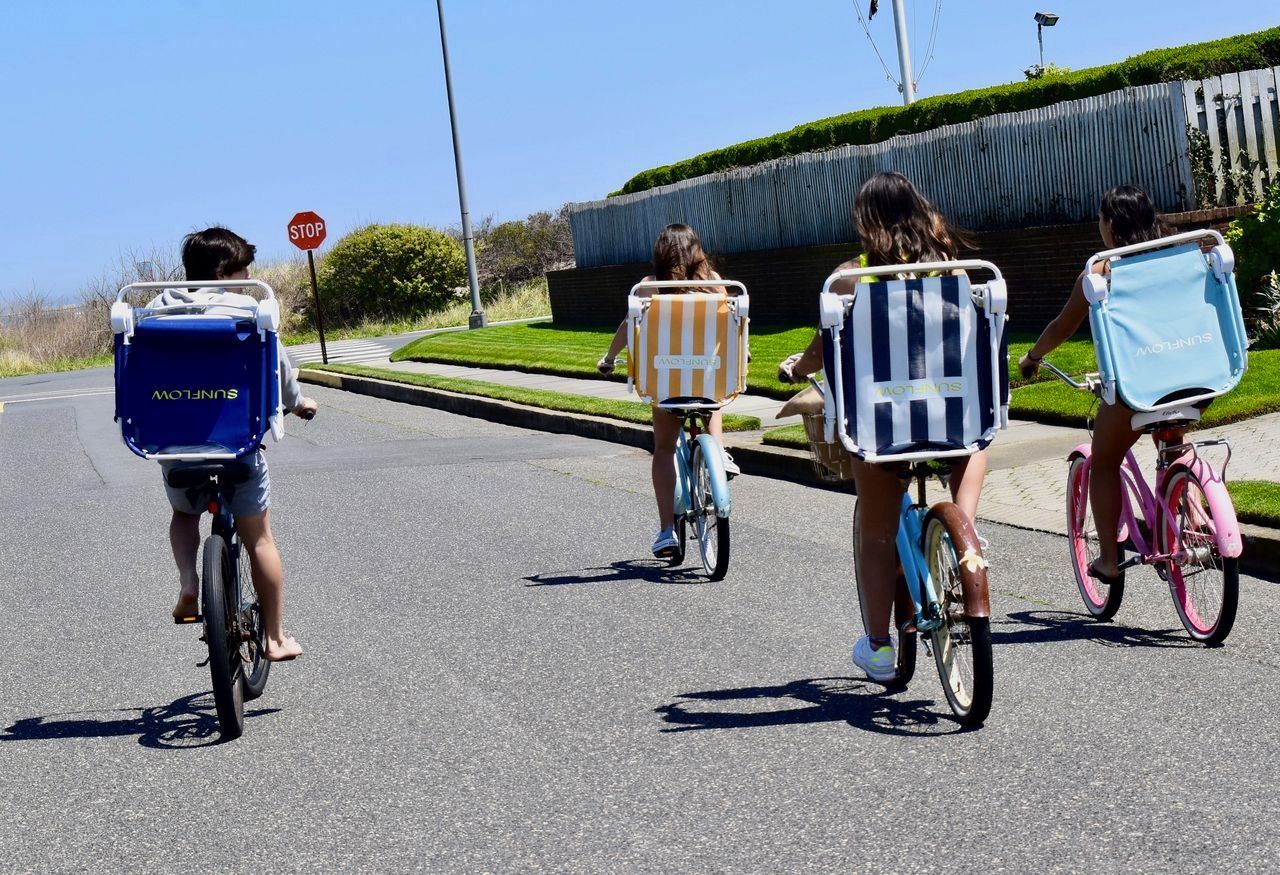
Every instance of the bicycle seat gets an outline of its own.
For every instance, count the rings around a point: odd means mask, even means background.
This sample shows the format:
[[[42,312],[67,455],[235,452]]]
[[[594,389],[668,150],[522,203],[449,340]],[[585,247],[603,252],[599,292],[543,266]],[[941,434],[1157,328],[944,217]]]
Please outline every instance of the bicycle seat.
[[[686,396],[677,396],[659,402],[656,406],[669,412],[694,411],[713,411],[722,408],[722,403],[706,397]]]
[[[203,462],[177,465],[165,474],[166,484],[176,489],[189,489],[203,485],[216,478],[221,482],[229,484],[237,484],[245,482],[252,476],[253,468],[249,462],[238,460],[229,462]]]
[[[1202,413],[1196,406],[1181,406],[1155,411],[1135,414],[1131,420],[1131,426],[1134,431],[1145,432],[1167,427],[1194,423],[1199,421]]]

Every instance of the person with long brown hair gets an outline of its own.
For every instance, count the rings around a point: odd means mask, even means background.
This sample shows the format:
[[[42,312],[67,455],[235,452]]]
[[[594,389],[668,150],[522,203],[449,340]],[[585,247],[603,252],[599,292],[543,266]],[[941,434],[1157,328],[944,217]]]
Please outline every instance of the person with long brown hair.
[[[890,632],[890,614],[895,595],[897,552],[895,546],[904,484],[895,465],[852,460],[857,496],[857,582],[865,605],[866,633],[853,647],[851,658],[872,680],[889,681],[896,677],[894,644]],[[895,265],[956,260],[960,249],[972,245],[963,232],[951,225],[942,213],[900,173],[877,173],[860,188],[855,199],[854,219],[864,252],[858,259],[839,264],[836,271],[885,265],[883,276],[861,278],[862,282],[910,277],[891,268]],[[954,501],[974,521],[988,461],[985,449],[956,461],[949,483]],[[820,333],[803,353],[791,356],[779,366],[779,379],[792,384],[824,367]],[[855,291],[858,280],[846,279],[832,283],[831,291],[845,295]]]
[[[660,558],[670,558],[679,548],[674,526],[674,497],[676,481],[675,451],[682,422],[678,417],[654,405],[653,410],[654,447],[651,474],[660,523],[660,528],[652,546],[653,556]],[[667,226],[656,239],[652,260],[653,273],[645,277],[642,282],[670,280],[718,280],[722,278],[715,270],[695,231],[688,225],[678,223]],[[606,353],[597,364],[598,371],[607,375],[613,372],[617,355],[626,345],[628,323],[625,319],[619,326]],[[722,412],[716,411],[709,419],[707,430],[723,445]],[[725,286],[674,288],[672,292],[699,292],[725,295]],[[724,452],[724,471],[731,476],[739,474],[740,470],[729,454]],[[659,292],[650,289],[641,289],[637,294],[643,298]]]
[[[1135,412],[1118,398],[1113,404],[1101,404],[1094,422],[1089,497],[1097,529],[1100,557],[1090,566],[1089,574],[1101,583],[1109,585],[1124,581],[1119,566],[1117,536],[1121,506],[1120,468],[1126,454],[1142,435],[1130,426]],[[1144,190],[1136,186],[1122,185],[1109,190],[1101,199],[1098,226],[1104,246],[1107,250],[1158,239],[1171,233]],[[1084,293],[1085,275],[1082,271],[1064,307],[1019,362],[1019,370],[1025,379],[1035,377],[1044,358],[1078,331],[1090,311]],[[1109,263],[1103,259],[1094,265],[1093,272],[1102,275],[1109,271]]]

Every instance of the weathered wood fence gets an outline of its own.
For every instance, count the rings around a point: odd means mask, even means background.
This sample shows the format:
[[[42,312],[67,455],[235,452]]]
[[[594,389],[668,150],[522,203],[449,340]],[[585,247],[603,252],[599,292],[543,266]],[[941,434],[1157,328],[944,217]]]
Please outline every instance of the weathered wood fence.
[[[795,156],[687,180],[635,194],[569,205],[577,265],[584,267],[648,260],[656,234],[668,223],[680,221],[695,226],[709,251],[727,253],[845,242],[856,239],[852,216],[853,199],[860,184],[876,172],[895,169],[907,175],[957,223],[975,229],[997,229],[1088,220],[1095,216],[1100,195],[1118,183],[1143,185],[1163,211],[1180,211],[1193,206],[1193,183],[1188,155],[1188,118],[1182,83],[1167,83],[1128,89],[1024,112],[1002,114],[865,146],[849,146]]]
[[[1254,201],[1266,186],[1280,180],[1280,156],[1277,151],[1280,138],[1280,105],[1277,98],[1280,71],[1278,67],[1183,82],[1182,86],[1187,118],[1193,130],[1190,161],[1196,184],[1197,206],[1204,207],[1219,205],[1227,206]]]

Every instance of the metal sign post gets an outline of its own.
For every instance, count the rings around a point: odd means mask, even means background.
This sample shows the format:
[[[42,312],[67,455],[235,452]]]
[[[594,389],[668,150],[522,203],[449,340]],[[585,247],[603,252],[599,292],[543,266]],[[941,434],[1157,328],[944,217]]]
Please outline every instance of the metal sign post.
[[[300,249],[306,251],[323,363],[328,364],[327,351],[322,309],[319,294],[313,253],[321,244],[327,235],[324,220],[312,211],[305,211],[296,214],[290,221],[287,227],[290,241]]]

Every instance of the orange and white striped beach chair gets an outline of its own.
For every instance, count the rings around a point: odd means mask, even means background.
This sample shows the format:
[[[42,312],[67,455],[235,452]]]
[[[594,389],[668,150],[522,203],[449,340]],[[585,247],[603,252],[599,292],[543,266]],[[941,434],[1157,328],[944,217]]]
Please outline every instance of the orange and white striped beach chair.
[[[701,405],[726,403],[745,389],[747,370],[749,296],[741,283],[725,280],[696,281],[678,280],[637,283],[628,298],[628,384],[647,402],[662,406],[680,406],[680,401],[696,401]],[[737,288],[741,293],[735,296],[684,291],[700,287]],[[641,297],[636,293],[643,289],[655,290],[651,297]],[[662,293],[667,289],[680,290],[671,294]]]

